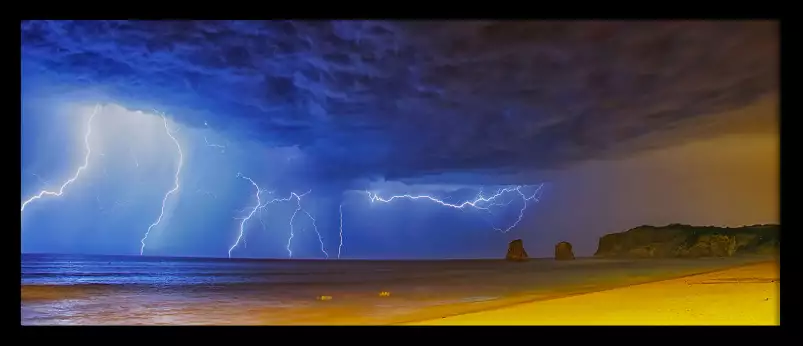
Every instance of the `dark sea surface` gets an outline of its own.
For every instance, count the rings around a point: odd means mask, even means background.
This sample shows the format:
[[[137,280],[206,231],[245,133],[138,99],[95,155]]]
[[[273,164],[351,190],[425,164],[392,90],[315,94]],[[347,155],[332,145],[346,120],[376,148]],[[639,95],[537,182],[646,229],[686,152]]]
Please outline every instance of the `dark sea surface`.
[[[572,261],[537,259],[522,263],[513,263],[497,260],[409,261],[351,261],[261,260],[69,255],[23,254],[21,258],[21,324],[88,324],[92,325],[215,324],[251,325],[258,324],[383,324],[428,319],[523,301],[550,298],[708,271],[760,260],[753,257],[696,259],[627,260],[583,259]],[[380,296],[383,291],[391,295]]]

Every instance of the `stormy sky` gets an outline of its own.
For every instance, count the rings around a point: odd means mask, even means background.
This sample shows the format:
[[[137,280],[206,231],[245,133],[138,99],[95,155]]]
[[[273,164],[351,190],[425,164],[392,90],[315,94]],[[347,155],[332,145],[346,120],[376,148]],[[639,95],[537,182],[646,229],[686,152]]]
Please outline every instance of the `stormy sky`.
[[[336,250],[341,210],[352,236],[346,245],[355,258],[497,257],[510,239],[521,238],[536,256],[549,256],[556,241],[571,240],[581,256],[593,253],[598,236],[643,224],[683,223],[737,225],[778,221],[777,149],[778,24],[765,21],[653,22],[507,21],[27,21],[21,23],[22,151],[22,200],[44,189],[58,188],[82,162],[86,113],[95,104],[109,105],[97,121],[109,154],[91,156],[107,170],[94,166],[57,201],[47,200],[23,217],[23,251],[46,252],[132,253],[145,229],[159,213],[159,203],[172,184],[176,158],[159,116],[137,121],[132,114],[163,112],[188,152],[181,195],[175,197],[166,222],[155,229],[164,254],[225,256],[241,221],[229,211],[248,207],[255,192],[237,173],[258,177],[264,188],[282,195],[314,191],[306,197],[322,237],[299,240],[299,251],[315,258],[315,246]],[[410,201],[371,211],[361,192],[367,188],[383,194],[428,193],[454,202],[512,184],[544,189],[528,206],[520,224],[504,235],[488,227],[488,218]],[[296,206],[291,202],[262,231],[254,231],[250,257],[283,257],[288,217]],[[116,201],[135,190],[138,194],[123,216],[98,216],[97,206],[86,206],[101,195]],[[489,216],[491,224],[509,226],[519,214],[519,205]],[[138,147],[143,161],[151,160],[150,171],[138,173],[131,165],[131,147]],[[119,188],[136,177],[145,187]],[[201,191],[217,190],[212,201]]]

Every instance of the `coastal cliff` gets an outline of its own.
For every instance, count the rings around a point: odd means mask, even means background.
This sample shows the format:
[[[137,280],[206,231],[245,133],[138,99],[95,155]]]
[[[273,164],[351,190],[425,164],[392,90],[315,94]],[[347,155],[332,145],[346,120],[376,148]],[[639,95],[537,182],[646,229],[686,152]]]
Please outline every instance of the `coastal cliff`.
[[[673,224],[661,227],[649,226],[642,226],[631,229],[625,232],[608,234],[600,238],[598,248],[594,256],[599,257],[660,258],[675,257],[725,257],[743,254],[773,254],[778,253],[780,248],[779,225],[756,225],[733,228],[706,226],[694,226],[678,224]]]

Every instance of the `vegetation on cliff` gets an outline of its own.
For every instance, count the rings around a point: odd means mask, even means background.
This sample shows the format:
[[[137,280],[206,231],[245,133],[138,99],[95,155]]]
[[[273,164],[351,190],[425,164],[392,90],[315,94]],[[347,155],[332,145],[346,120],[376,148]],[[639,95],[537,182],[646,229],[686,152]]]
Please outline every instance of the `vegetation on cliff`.
[[[780,230],[780,225],[756,225],[732,228],[708,226],[695,226],[679,224],[673,224],[661,227],[649,226],[642,226],[631,229],[625,232],[609,234],[600,238],[596,257],[654,257],[658,258],[673,257],[724,257],[742,254],[773,254],[779,252],[780,242],[779,234]]]

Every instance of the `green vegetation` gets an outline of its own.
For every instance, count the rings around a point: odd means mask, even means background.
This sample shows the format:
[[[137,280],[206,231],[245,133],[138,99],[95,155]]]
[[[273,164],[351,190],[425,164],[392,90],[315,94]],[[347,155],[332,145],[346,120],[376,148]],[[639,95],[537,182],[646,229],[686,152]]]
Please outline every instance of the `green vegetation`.
[[[678,257],[725,257],[744,254],[775,254],[779,252],[780,244],[780,225],[756,225],[732,228],[709,226],[695,226],[679,224],[671,224],[663,227],[649,226],[640,226],[621,233],[608,234],[600,238],[598,249],[594,256],[603,257],[638,257],[655,258]]]

